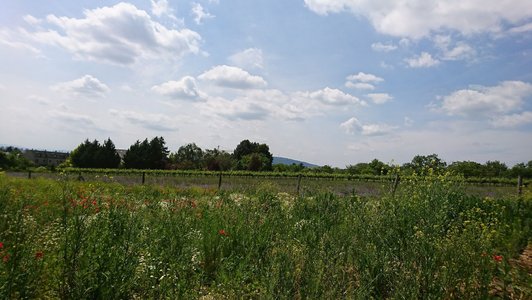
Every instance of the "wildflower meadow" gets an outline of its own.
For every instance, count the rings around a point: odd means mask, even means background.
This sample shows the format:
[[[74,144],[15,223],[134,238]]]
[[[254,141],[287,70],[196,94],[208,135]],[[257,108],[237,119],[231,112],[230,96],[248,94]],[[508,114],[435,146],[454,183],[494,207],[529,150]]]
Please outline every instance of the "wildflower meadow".
[[[0,298],[87,299],[229,299],[240,298],[263,299],[293,298],[324,299],[484,299],[492,297],[532,298],[530,265],[520,263],[519,256],[531,244],[532,194],[526,188],[522,196],[508,195],[500,198],[482,197],[466,193],[464,186],[443,176],[434,175],[411,177],[400,184],[396,191],[377,196],[339,195],[326,190],[299,196],[278,191],[266,182],[257,188],[246,192],[200,188],[181,188],[153,185],[122,185],[115,183],[13,178],[0,174]]]

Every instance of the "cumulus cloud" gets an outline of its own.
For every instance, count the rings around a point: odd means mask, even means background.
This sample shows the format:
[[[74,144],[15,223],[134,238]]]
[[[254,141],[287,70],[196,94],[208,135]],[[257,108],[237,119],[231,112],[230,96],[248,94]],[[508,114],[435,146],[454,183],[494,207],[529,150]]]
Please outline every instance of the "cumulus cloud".
[[[191,11],[194,18],[195,23],[199,25],[202,24],[203,20],[206,19],[214,18],[214,15],[211,14],[205,11],[203,7],[200,3],[194,3],[193,2]]]
[[[165,115],[161,114],[150,114],[142,113],[131,111],[121,111],[112,109],[108,112],[112,115],[120,118],[127,121],[131,124],[135,125],[140,126],[147,129],[157,131],[174,131],[178,130],[178,126],[175,120]]]
[[[32,32],[23,30],[21,34],[36,42],[58,46],[73,54],[77,58],[100,62],[105,62],[122,65],[129,65],[141,58],[157,58],[164,57],[170,59],[179,58],[190,53],[199,53],[201,38],[199,34],[189,29],[171,29],[153,20],[147,12],[139,9],[131,4],[122,2],[110,7],[103,7],[89,10],[85,10],[82,18],[59,17],[55,15],[48,15],[45,19],[47,27],[43,24],[37,31]]]
[[[326,88],[312,92],[301,92],[297,93],[297,96],[314,100],[316,100],[324,104],[331,105],[351,105],[351,104],[364,106],[366,103],[356,97],[349,94],[343,92],[337,89],[334,89],[327,87]]]
[[[181,80],[177,81],[169,81],[152,87],[151,89],[158,94],[166,96],[172,99],[179,100],[205,100],[207,96],[206,94],[200,91],[194,78],[190,76],[184,76]]]
[[[60,92],[75,96],[82,96],[92,98],[104,97],[106,93],[110,90],[107,85],[106,85],[96,78],[90,75],[84,75],[83,77],[70,81],[57,84],[51,87],[51,89]]]
[[[482,86],[472,86],[468,89],[458,90],[442,98],[443,99],[440,110],[450,115],[474,116],[475,115],[490,115],[511,112],[521,108],[526,97],[532,96],[532,84],[520,81],[504,81],[495,86],[488,87]]]
[[[380,124],[362,124],[357,118],[353,117],[340,124],[340,127],[345,130],[346,133],[350,134],[354,134],[359,132],[363,135],[367,136],[371,136],[384,135],[389,133],[396,129],[397,127],[382,123]]]
[[[374,84],[377,83],[384,81],[385,80],[375,75],[367,73],[360,72],[357,74],[353,74],[346,77],[346,79],[345,86],[349,88],[361,90],[374,90],[375,88]]]
[[[372,82],[376,83],[377,82],[381,82],[385,80],[375,75],[367,73],[360,72],[357,74],[350,75],[345,79],[349,81],[368,82]]]
[[[262,120],[269,116],[272,112],[258,102],[254,101],[247,101],[243,99],[231,101],[223,98],[218,97],[209,99],[204,108],[207,110],[207,113],[217,115],[230,120]]]
[[[454,43],[449,35],[436,35],[433,39],[435,46],[441,51],[441,60],[454,60],[471,59],[476,55],[476,51],[471,46],[466,43],[461,41]]]
[[[525,111],[525,112],[509,115],[498,117],[492,120],[492,124],[496,127],[507,128],[512,128],[521,126],[529,124],[532,124],[532,111]]]
[[[378,42],[379,43],[375,43],[371,44],[371,48],[375,51],[380,52],[390,52],[396,50],[398,47],[395,45],[391,43],[387,43],[385,44]]]
[[[209,81],[219,86],[230,88],[241,89],[252,89],[263,88],[267,86],[267,83],[262,77],[253,75],[242,69],[237,67],[224,65],[219,65],[221,66],[216,66],[204,73],[198,76],[199,79]]]
[[[366,95],[369,97],[373,103],[378,104],[383,104],[393,99],[394,98],[390,95],[386,93],[371,93]]]
[[[437,59],[434,59],[431,54],[430,54],[426,52],[422,52],[419,56],[413,56],[415,57],[405,59],[405,61],[409,67],[414,68],[423,68],[432,67],[437,65],[441,62]]]
[[[255,69],[263,69],[263,54],[261,49],[253,48],[249,48],[234,54],[229,57],[229,61],[233,64],[240,67],[244,68]]]
[[[169,15],[170,17],[173,13],[173,9],[169,7],[168,2],[167,0],[151,0],[151,8],[152,14],[158,17],[160,17],[164,15]]]
[[[519,25],[532,17],[532,12],[529,1],[524,0],[510,1],[488,0],[451,0],[447,1],[427,0],[394,1],[394,0],[373,1],[365,0],[360,1],[344,0],[305,0],[306,6],[312,11],[318,14],[324,15],[346,11],[367,18],[376,30],[381,33],[398,37],[406,37],[416,39],[429,36],[433,33],[448,29],[467,35],[486,32],[491,33],[497,33],[502,31],[504,26],[511,25]]]

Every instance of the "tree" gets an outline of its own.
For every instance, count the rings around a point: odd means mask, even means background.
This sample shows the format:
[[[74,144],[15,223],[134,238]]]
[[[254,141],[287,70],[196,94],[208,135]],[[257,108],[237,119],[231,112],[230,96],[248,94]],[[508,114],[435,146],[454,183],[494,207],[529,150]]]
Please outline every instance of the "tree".
[[[273,156],[269,150],[269,146],[265,144],[260,144],[255,142],[251,142],[248,140],[243,140],[238,144],[233,153],[233,157],[237,162],[237,169],[247,169],[249,166],[242,159],[246,156],[255,153],[262,154],[267,160],[265,164],[262,168],[262,170],[272,170]]]
[[[69,157],[72,164],[72,166],[80,168],[97,168],[97,154],[100,148],[99,141],[95,140],[91,142],[87,139],[75,149],[71,153]]]
[[[458,161],[450,164],[447,169],[452,172],[458,174],[460,174],[467,178],[468,177],[479,177],[483,176],[484,168],[485,167],[481,164],[476,162],[470,161]]]
[[[419,174],[424,174],[430,169],[437,173],[445,171],[446,163],[439,158],[437,154],[432,154],[425,156],[421,155],[417,155],[412,159],[411,163],[407,163],[403,165],[404,168],[412,170]]]
[[[29,167],[33,166],[33,163],[23,156],[22,152],[20,149],[10,146],[6,148],[0,148],[0,170],[24,170]]]
[[[117,152],[114,144],[109,137],[101,146],[96,154],[96,161],[99,168],[118,168],[120,164],[120,157]]]
[[[484,176],[489,177],[502,177],[507,175],[508,168],[505,164],[500,162],[500,161],[487,161],[484,166],[485,172]]]
[[[124,165],[126,168],[143,169],[162,169],[166,168],[168,161],[168,151],[163,137],[156,137],[149,141],[146,139],[141,142],[138,139],[135,144],[131,145],[124,155]]]
[[[232,155],[225,151],[221,151],[215,148],[215,149],[205,151],[203,159],[203,164],[207,170],[216,171],[225,171],[230,169],[236,164]]]
[[[203,150],[194,143],[191,143],[180,147],[177,152],[171,155],[170,161],[176,164],[178,169],[200,169],[202,165],[204,155]]]
[[[120,158],[113,143],[109,137],[101,146],[97,140],[90,142],[88,139],[77,147],[70,155],[68,159],[72,165],[72,166],[82,168],[117,168],[120,163]]]

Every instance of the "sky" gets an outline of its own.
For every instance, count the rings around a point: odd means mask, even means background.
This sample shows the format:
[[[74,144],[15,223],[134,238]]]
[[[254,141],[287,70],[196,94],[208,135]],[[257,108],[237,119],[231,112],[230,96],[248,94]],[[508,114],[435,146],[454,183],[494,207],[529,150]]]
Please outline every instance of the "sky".
[[[342,167],[376,158],[387,163],[400,164],[408,162],[416,155],[436,154],[447,162],[470,160],[480,162],[499,160],[509,165],[532,160],[532,9],[528,0],[234,0],[61,1],[3,0],[0,12],[0,144],[29,148],[70,151],[86,139],[102,141],[111,137],[117,148],[126,149],[137,140],[163,136],[171,152],[192,141],[205,150],[219,147],[231,152],[243,139],[268,144],[273,154],[318,164]]]

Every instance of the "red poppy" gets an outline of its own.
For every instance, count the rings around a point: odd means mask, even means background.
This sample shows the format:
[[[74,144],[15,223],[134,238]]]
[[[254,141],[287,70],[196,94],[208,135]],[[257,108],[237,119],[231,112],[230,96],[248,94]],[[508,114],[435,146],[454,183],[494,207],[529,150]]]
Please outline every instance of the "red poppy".
[[[0,242],[0,248],[1,250],[4,246],[3,242]]]
[[[493,259],[498,262],[501,262],[503,260],[503,256],[501,255],[493,255]]]
[[[224,229],[221,229],[217,232],[221,235],[224,236],[228,236],[228,234]]]
[[[2,259],[3,262],[6,263],[9,261],[10,257],[9,253],[8,255],[7,253]]]
[[[35,253],[35,259],[42,259],[44,255],[45,254],[41,251],[39,251]]]

